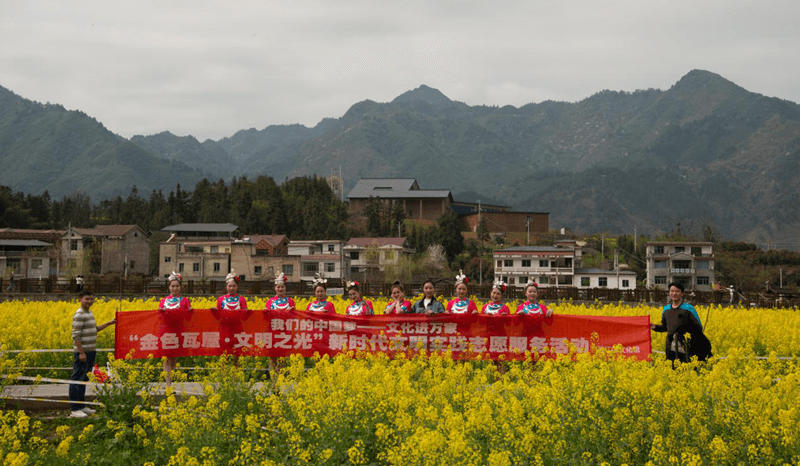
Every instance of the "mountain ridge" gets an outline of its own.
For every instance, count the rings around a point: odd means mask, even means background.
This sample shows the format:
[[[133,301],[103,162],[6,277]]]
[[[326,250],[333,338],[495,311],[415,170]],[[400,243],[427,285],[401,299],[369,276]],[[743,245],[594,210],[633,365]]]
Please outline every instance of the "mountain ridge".
[[[161,167],[149,172],[176,170],[196,176],[228,179],[235,176],[267,175],[277,179],[315,174],[325,176],[341,167],[347,190],[361,177],[414,177],[426,189],[448,189],[494,200],[521,210],[551,212],[551,225],[582,231],[628,232],[634,223],[653,231],[668,231],[681,215],[694,217],[735,239],[762,240],[790,235],[791,228],[774,220],[776,215],[793,216],[787,206],[799,206],[800,107],[796,103],[752,93],[717,74],[693,69],[667,90],[645,89],[631,92],[603,90],[575,103],[551,101],[514,106],[470,106],[450,99],[438,90],[424,84],[385,103],[366,100],[353,104],[340,118],[326,118],[312,128],[297,124],[245,129],[217,141],[175,136],[167,132],[131,138],[130,142],[144,154],[124,144],[124,139],[82,121],[87,144],[70,146],[75,153],[95,153],[94,165],[110,164],[126,175],[121,178],[106,173],[107,183],[90,185],[92,196],[108,195],[109,179],[138,185],[140,192],[146,192],[124,158]],[[25,105],[26,100],[0,87],[0,144],[20,125],[35,134],[49,132],[23,112],[10,119],[8,109]],[[41,147],[35,160],[49,161],[24,175],[37,182],[13,185],[8,177],[0,177],[0,182],[16,188],[51,184],[63,191],[66,184],[54,180],[53,161]],[[63,113],[59,126],[80,115]],[[747,199],[747,206],[734,208],[735,199]],[[673,214],[675,204],[686,205],[682,212]],[[113,137],[119,146],[112,149],[108,137]],[[158,188],[173,189],[175,182]],[[145,186],[158,184],[153,178]]]

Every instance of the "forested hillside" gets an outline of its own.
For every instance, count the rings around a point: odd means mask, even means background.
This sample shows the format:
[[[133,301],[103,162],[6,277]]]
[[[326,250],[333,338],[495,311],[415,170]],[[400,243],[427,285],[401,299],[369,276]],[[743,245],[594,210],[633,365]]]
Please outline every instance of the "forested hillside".
[[[414,177],[424,189],[450,189],[456,198],[487,199],[522,210],[550,212],[550,225],[585,232],[632,233],[634,228],[651,235],[671,230],[678,222],[713,227],[728,239],[799,249],[796,232],[800,225],[800,107],[794,103],[752,93],[713,73],[694,69],[668,90],[602,91],[579,102],[541,102],[521,106],[468,106],[424,85],[384,104],[367,100],[355,104],[340,118],[327,118],[313,128],[291,124],[244,130],[217,142],[163,133],[123,140],[83,113],[67,111],[59,106],[32,102],[0,89],[0,183],[32,195],[47,191],[56,198],[81,190],[97,201],[127,194],[135,184],[141,192],[173,189],[175,185],[193,186],[203,178],[214,180],[264,175],[278,181],[307,175],[327,176],[341,167],[346,191],[361,177]]]

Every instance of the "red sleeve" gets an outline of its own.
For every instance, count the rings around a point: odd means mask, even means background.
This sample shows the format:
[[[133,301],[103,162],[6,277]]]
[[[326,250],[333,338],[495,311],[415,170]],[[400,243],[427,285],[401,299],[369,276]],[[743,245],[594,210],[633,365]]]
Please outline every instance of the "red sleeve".
[[[188,298],[184,297],[182,298],[181,307],[182,309],[187,311],[191,311],[192,309],[191,304]]]
[[[159,301],[158,309],[159,311],[163,311],[164,309],[164,303],[166,298],[161,298],[160,303]]]
[[[455,300],[450,300],[447,305],[446,307],[446,311],[447,313],[451,313],[453,305],[453,302],[454,304]]]
[[[477,313],[478,311],[477,305],[476,305],[474,301],[470,300],[468,306],[468,312],[471,313]]]
[[[330,301],[329,300],[326,304],[325,309],[326,309],[328,313],[336,313],[334,304]]]
[[[501,315],[508,315],[510,314],[510,310],[506,304],[504,304],[499,313]]]
[[[240,309],[244,310],[248,310],[247,305],[246,299],[242,296],[239,297]]]
[[[288,300],[289,306],[290,304],[290,309],[288,309],[292,311],[296,310],[296,306],[295,303],[292,298],[287,298]]]
[[[224,298],[224,296],[220,296],[217,300],[216,310],[222,310],[222,304],[221,306],[222,301]]]

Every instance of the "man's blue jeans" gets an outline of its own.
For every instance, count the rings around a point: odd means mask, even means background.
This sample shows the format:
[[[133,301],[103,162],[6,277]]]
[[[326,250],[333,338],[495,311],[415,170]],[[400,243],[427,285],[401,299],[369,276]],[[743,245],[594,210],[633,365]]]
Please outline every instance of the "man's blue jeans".
[[[95,363],[96,355],[96,351],[85,351],[86,361],[80,361],[79,353],[73,353],[74,359],[71,380],[76,381],[88,381],[88,374],[92,369]],[[86,385],[69,384],[69,398],[71,402],[71,410],[74,411],[80,410],[86,406],[80,402],[85,401]]]

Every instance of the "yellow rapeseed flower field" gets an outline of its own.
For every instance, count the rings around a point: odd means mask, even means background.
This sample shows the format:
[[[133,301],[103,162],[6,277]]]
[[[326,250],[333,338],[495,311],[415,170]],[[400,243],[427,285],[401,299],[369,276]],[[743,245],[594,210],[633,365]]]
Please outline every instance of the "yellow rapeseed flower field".
[[[499,364],[488,361],[454,361],[445,355],[388,358],[382,355],[357,354],[311,359],[288,357],[278,377],[267,378],[263,358],[201,358],[195,361],[208,369],[196,378],[204,395],[185,396],[168,389],[164,396],[151,396],[139,389],[160,378],[160,360],[110,361],[117,375],[114,385],[104,386],[100,399],[107,407],[86,420],[63,420],[45,425],[22,411],[0,411],[0,457],[4,464],[340,464],[581,464],[709,464],[800,464],[800,365],[796,357],[800,356],[800,313],[790,310],[725,308],[701,306],[697,308],[716,356],[706,363],[681,364],[675,369],[657,353],[651,362],[628,359],[615,352],[573,355],[552,360]],[[2,349],[70,348],[70,322],[77,301],[43,303],[7,302],[0,305]],[[558,314],[611,315],[649,315],[654,323],[660,320],[661,309],[642,305],[547,303]],[[157,299],[141,301],[97,301],[92,309],[99,323],[111,319],[115,312],[157,308]],[[69,357],[62,354],[45,360],[5,353],[0,361],[0,369],[6,376],[22,365],[68,365]],[[101,332],[98,347],[113,346],[113,331]],[[194,308],[212,307],[213,299],[193,300]],[[338,313],[343,313],[348,301],[332,297]],[[248,301],[252,309],[264,308],[263,297]],[[385,297],[372,300],[377,312],[386,307]],[[663,334],[653,334],[653,349],[663,345]],[[298,308],[304,309],[309,300],[297,298]]]

